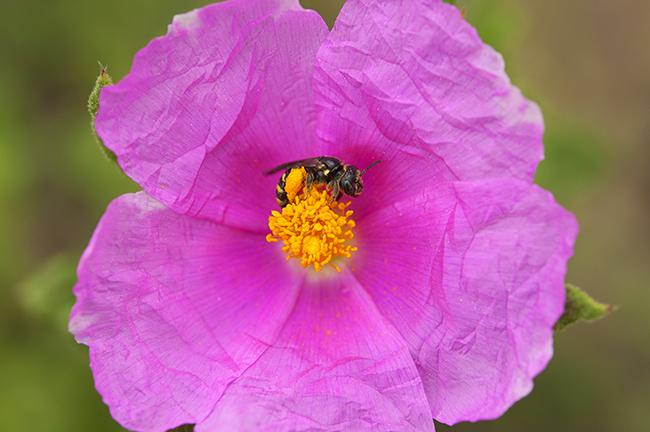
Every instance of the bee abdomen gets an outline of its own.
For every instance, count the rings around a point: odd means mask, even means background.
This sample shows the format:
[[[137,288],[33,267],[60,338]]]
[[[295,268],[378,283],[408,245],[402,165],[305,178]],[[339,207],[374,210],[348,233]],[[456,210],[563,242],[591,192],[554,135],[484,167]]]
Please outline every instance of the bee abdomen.
[[[291,170],[289,169],[282,175],[276,187],[276,201],[278,205],[283,209],[289,202],[287,194],[285,190],[286,178]]]

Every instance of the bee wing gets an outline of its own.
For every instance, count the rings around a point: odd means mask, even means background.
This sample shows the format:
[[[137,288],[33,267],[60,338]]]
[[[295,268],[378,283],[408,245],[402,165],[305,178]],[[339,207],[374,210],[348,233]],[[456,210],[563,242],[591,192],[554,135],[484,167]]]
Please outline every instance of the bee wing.
[[[310,167],[317,166],[319,163],[319,158],[310,158],[288,162],[275,167],[265,172],[265,175],[269,175],[280,171],[289,169],[303,166]]]

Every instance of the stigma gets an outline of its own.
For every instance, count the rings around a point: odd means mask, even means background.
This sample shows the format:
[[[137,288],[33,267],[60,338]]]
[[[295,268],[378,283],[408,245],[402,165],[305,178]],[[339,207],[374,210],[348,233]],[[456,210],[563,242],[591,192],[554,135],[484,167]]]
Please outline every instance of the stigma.
[[[312,266],[317,273],[325,267],[329,266],[340,272],[340,267],[336,263],[342,258],[350,258],[352,253],[358,249],[350,244],[354,236],[355,221],[351,219],[353,211],[347,209],[350,203],[342,203],[333,200],[327,190],[322,187],[313,186],[308,190],[304,187],[305,173],[304,168],[294,168],[287,177],[285,189],[290,202],[280,211],[273,210],[269,218],[269,228],[271,233],[266,236],[266,241],[270,243],[283,242],[282,250],[286,253],[287,260],[294,258],[299,260],[301,265],[306,268]]]

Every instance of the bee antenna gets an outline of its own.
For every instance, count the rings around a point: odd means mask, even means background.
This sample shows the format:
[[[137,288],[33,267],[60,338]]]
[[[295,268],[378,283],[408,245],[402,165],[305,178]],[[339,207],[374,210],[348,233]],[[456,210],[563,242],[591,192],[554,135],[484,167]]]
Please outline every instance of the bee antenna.
[[[360,175],[363,176],[368,170],[381,162],[381,160],[376,160],[378,161],[375,161],[368,166],[362,170]]]

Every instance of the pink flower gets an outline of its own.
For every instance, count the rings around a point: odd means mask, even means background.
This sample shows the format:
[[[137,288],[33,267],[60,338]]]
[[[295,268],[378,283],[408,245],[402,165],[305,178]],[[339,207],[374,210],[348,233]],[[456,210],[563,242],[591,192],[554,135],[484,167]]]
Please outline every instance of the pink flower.
[[[96,385],[116,420],[131,430],[159,431],[194,422],[198,431],[432,431],[432,417],[445,423],[495,418],[532,389],[532,380],[552,356],[552,326],[563,311],[565,270],[577,231],[575,218],[556,204],[550,194],[531,183],[542,154],[542,119],[538,108],[509,83],[500,56],[484,44],[455,8],[438,1],[348,0],[331,33],[316,12],[301,9],[297,0],[232,0],[177,16],[164,37],[157,38],[136,55],[130,74],[102,92],[96,126],[103,141],[116,155],[120,165],[145,191],[120,197],[110,204],[82,258],[70,328],[78,341],[88,345]],[[360,167],[380,158],[382,163],[365,174],[365,193],[353,199],[355,248],[350,259],[340,257],[341,272],[307,270],[286,260],[279,244],[267,243],[269,213],[275,209],[275,177],[261,174],[281,162],[329,154]]]

